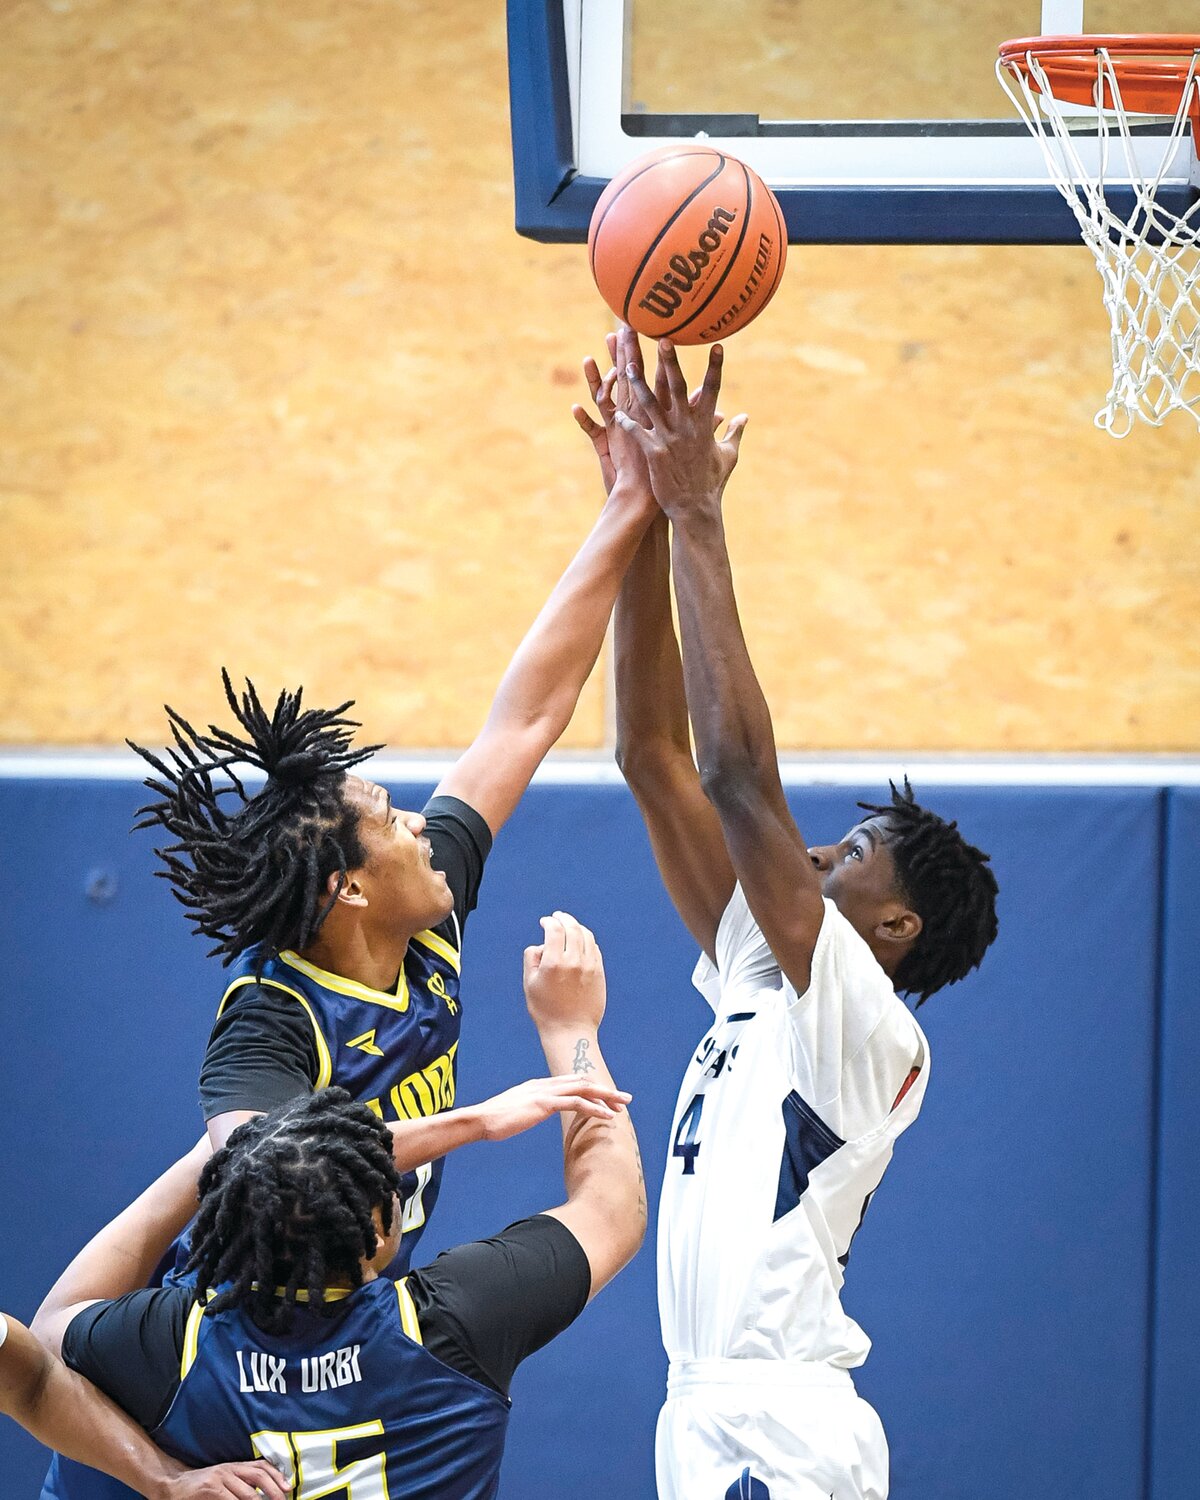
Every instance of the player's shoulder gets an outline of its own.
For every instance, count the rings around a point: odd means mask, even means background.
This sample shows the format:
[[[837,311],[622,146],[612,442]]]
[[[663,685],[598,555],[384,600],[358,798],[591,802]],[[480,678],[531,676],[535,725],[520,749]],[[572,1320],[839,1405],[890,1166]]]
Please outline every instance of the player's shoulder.
[[[877,993],[895,998],[892,982],[865,939],[830,897],[822,897],[824,911],[813,955],[814,976],[836,980],[849,980],[854,984],[867,986]]]
[[[148,1350],[167,1351],[168,1358],[177,1357],[183,1346],[187,1326],[197,1305],[195,1289],[189,1286],[172,1285],[140,1288],[115,1298],[89,1303],[73,1318],[64,1335],[64,1355],[76,1355],[85,1346],[103,1347],[115,1357],[127,1352],[131,1357],[145,1356]],[[78,1369],[73,1357],[67,1361]]]
[[[908,1011],[895,993],[892,982],[867,943],[833,901],[823,897],[824,913],[812,956],[808,986],[800,993],[784,978],[783,989],[786,1002],[793,1015],[810,1010],[828,1017],[836,1016],[846,1045],[855,1046],[867,1037],[885,1014]]]
[[[260,972],[253,969],[243,973],[234,973],[227,978],[218,1006],[217,1015],[220,1020],[235,1014],[243,1018],[255,1015],[290,1014],[297,1009],[297,990],[299,986],[295,980],[290,983],[275,976],[270,968],[265,968]]]
[[[491,830],[482,815],[468,803],[455,796],[440,794],[430,798],[421,811],[426,820],[426,834],[432,838],[439,833],[461,839],[464,833],[468,835],[481,859],[485,859],[490,852],[493,840]]]

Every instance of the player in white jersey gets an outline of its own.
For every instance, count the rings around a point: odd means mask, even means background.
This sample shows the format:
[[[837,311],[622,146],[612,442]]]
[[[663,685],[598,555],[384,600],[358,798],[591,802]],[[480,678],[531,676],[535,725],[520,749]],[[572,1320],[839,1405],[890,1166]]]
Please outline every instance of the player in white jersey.
[[[645,384],[635,337],[622,329],[614,358],[621,377],[588,374],[605,426],[575,413],[595,444],[608,480],[641,475],[662,509],[627,576],[617,612],[618,756],[644,815],[661,874],[681,917],[704,951],[694,981],[714,1010],[712,1024],[690,1061],[675,1114],[659,1216],[659,1297],[670,1384],[658,1431],[658,1481],[661,1500],[881,1500],[887,1495],[887,1446],[877,1415],[855,1392],[849,1371],[865,1360],[870,1340],[841,1307],[839,1294],[850,1245],[900,1135],[919,1111],[930,1070],[926,1039],[896,988],[921,1000],[975,968],[995,933],[995,882],[984,855],[965,842],[954,825],[918,806],[907,783],[832,846],[808,849],[789,811],[780,781],[771,722],[740,628],[722,526],[721,497],[737,457],[744,417],[715,438],[722,351],[713,349],[703,388],[689,399],[673,350],[661,344],[654,393]],[[674,575],[683,647],[682,664],[671,620],[668,572]],[[700,769],[690,754],[689,715]]]

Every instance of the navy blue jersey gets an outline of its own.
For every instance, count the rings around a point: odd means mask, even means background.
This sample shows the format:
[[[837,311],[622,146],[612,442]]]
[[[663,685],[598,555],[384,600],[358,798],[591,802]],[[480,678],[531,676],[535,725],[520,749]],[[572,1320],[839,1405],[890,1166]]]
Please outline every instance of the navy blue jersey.
[[[318,1063],[315,1087],[340,1086],[386,1121],[421,1119],[452,1108],[455,1100],[460,1019],[458,952],[447,939],[432,931],[423,931],[410,941],[394,991],[384,993],[319,969],[288,949],[258,969],[258,952],[250,950],[236,961],[218,1016],[240,989],[256,983],[290,997],[303,1011],[312,1028]],[[438,1197],[445,1159],[405,1174],[401,1180],[404,1213],[402,1246],[388,1274],[403,1275]]]
[[[184,1463],[199,1466],[261,1454],[296,1479],[299,1500],[327,1494],[337,1500],[424,1500],[428,1497],[493,1496],[508,1417],[507,1391],[517,1366],[570,1324],[586,1304],[592,1286],[588,1257],[570,1231],[552,1216],[540,1215],[511,1225],[497,1236],[455,1248],[397,1284],[383,1277],[338,1300],[329,1318],[301,1306],[288,1336],[264,1334],[239,1310],[208,1314],[188,1287],[144,1289],[85,1307],[64,1331],[63,1361],[92,1381]],[[75,1464],[64,1464],[48,1477],[42,1500],[113,1500],[133,1494],[118,1482]]]
[[[333,1320],[301,1308],[288,1336],[265,1335],[239,1309],[211,1316],[195,1305],[185,1335],[180,1387],[166,1416],[152,1435],[163,1449],[193,1467],[254,1455],[267,1458],[295,1484],[294,1500],[345,1492],[356,1500],[490,1500],[497,1492],[509,1404],[502,1396],[438,1361],[422,1347],[416,1314],[404,1283],[380,1277],[347,1297],[344,1313]]]
[[[473,907],[492,837],[480,815],[457,798],[437,796],[424,809],[436,867],[444,869],[455,897],[455,911],[437,931],[420,931],[410,942],[394,990],[384,993],[319,969],[288,950],[266,963],[256,980],[257,949],[246,950],[235,962],[217,1013],[218,1024],[237,995],[253,989],[294,1005],[312,1034],[313,1070],[266,1086],[263,1096],[229,1101],[224,1107],[265,1110],[308,1087],[341,1086],[387,1121],[426,1117],[454,1106],[460,1021],[459,985],[461,933]],[[395,1278],[404,1275],[441,1189],[443,1160],[403,1175],[404,1231],[398,1255],[387,1271]],[[43,1493],[47,1500],[133,1500],[133,1492],[107,1477],[55,1455]],[[184,1269],[191,1250],[187,1232],[164,1261],[166,1285],[190,1281]]]
[[[340,1086],[386,1121],[424,1118],[452,1108],[455,1099],[460,1021],[458,952],[446,938],[431,930],[418,933],[409,943],[395,989],[385,993],[319,969],[288,949],[260,966],[258,949],[249,949],[232,965],[232,976],[218,1010],[218,1018],[241,989],[253,985],[288,996],[302,1011],[312,1029],[318,1069],[313,1088]],[[445,1158],[402,1174],[403,1232],[397,1256],[388,1268],[388,1275],[403,1276],[439,1195]],[[190,1232],[185,1232],[174,1247],[173,1266],[162,1279],[165,1285],[189,1283]]]

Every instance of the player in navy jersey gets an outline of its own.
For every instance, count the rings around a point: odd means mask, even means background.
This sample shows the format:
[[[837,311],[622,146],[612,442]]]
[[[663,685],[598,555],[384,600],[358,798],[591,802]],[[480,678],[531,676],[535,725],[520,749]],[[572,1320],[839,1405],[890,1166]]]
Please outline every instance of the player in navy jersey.
[[[0,1314],[0,1409],[48,1447],[60,1449],[120,1479],[151,1500],[252,1500],[259,1491],[271,1500],[288,1500],[289,1488],[278,1473],[263,1461],[239,1462],[192,1472],[157,1448],[138,1425],[78,1373],[68,1369],[16,1320]]]
[[[352,748],[348,703],[332,710],[303,709],[299,693],[283,693],[268,713],[250,684],[240,700],[224,677],[236,729],[199,732],[168,708],[175,745],[162,756],[139,750],[159,773],[147,783],[160,799],[145,809],[145,824],[164,827],[174,840],[162,850],[167,874],[195,926],[234,967],[200,1072],[201,1103],[214,1147],[249,1115],[328,1083],[344,1086],[390,1123],[399,1166],[407,1173],[405,1255],[410,1255],[436,1203],[444,1154],[466,1142],[507,1137],[543,1119],[563,1086],[542,1079],[470,1109],[450,1110],[455,1101],[462,940],[493,838],[508,819],[543,758],[565,729],[600,650],[621,579],[655,510],[642,491],[618,485],[504,673],[484,727],[420,812],[395,809],[385,789],[353,772],[378,746]],[[267,774],[262,790],[248,796],[235,773],[247,765]]]
[[[250,1115],[327,1084],[343,1086],[379,1114],[390,1127],[404,1181],[406,1232],[394,1274],[402,1273],[436,1202],[445,1154],[465,1143],[511,1136],[557,1111],[571,1083],[537,1079],[477,1106],[455,1109],[462,937],[494,836],[507,821],[543,758],[565,729],[600,650],[621,579],[654,512],[643,492],[618,486],[512,658],[481,731],[420,811],[393,808],[385,788],[353,772],[378,746],[352,748],[348,703],[331,710],[303,708],[299,693],[282,693],[269,711],[249,685],[239,699],[225,676],[234,729],[198,732],[169,708],[174,745],[161,755],[140,750],[158,773],[147,783],[159,799],[146,810],[146,823],[166,829],[165,871],[199,932],[234,967],[201,1069],[201,1104],[214,1147]],[[55,1471],[76,1470],[71,1485],[55,1474],[50,1491],[59,1500],[109,1500],[121,1493],[113,1484],[88,1484],[77,1467],[56,1460]],[[236,775],[247,767],[266,773],[265,785],[252,795]]]
[[[517,1365],[565,1327],[638,1250],[647,1220],[644,1187],[633,1127],[604,1064],[597,1033],[606,1000],[603,967],[594,936],[563,912],[543,920],[544,942],[525,954],[525,996],[553,1073],[583,1059],[605,1103],[580,1093],[563,1119],[566,1202],[485,1240],[456,1248],[397,1282],[385,1274],[396,1258],[403,1216],[390,1133],[374,1113],[336,1088],[305,1095],[241,1126],[210,1160],[207,1138],[92,1241],[59,1279],[34,1320],[38,1336],[133,1416],[165,1450],[187,1464],[268,1457],[295,1486],[294,1500],[344,1493],[355,1500],[488,1500],[495,1495],[509,1412],[508,1386]],[[196,1205],[197,1172],[200,1190],[193,1251],[200,1287],[144,1288],[145,1275]]]

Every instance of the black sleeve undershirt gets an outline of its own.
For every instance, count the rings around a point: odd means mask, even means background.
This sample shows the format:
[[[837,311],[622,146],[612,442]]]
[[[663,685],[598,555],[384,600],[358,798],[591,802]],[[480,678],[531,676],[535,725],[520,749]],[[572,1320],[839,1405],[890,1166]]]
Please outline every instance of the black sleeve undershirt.
[[[495,1237],[453,1248],[407,1278],[421,1327],[423,1346],[442,1362],[506,1396],[517,1365],[569,1326],[586,1306],[591,1289],[591,1272],[587,1257],[574,1235],[559,1221],[545,1214],[515,1223]]]
[[[96,1385],[141,1426],[151,1431],[162,1421],[180,1384],[180,1366],[187,1318],[195,1299],[194,1289],[184,1287],[142,1289],[116,1299],[93,1304],[76,1315],[65,1332],[62,1345],[62,1360]]]
[[[199,1089],[202,1112],[206,1121],[226,1112],[244,1110],[264,1112],[314,1089],[320,1070],[312,1024],[305,1010],[289,995],[264,985],[246,985],[234,994],[214,1025],[201,1067]]]
[[[426,820],[425,836],[431,841],[433,867],[444,872],[455,900],[455,912],[460,930],[465,927],[468,914],[475,909],[484,866],[492,845],[492,834],[483,818],[465,802],[450,796],[439,796],[431,799],[422,810]],[[458,947],[453,921],[448,918],[436,930]]]
[[[515,1223],[494,1238],[453,1248],[408,1278],[425,1349],[444,1364],[506,1396],[517,1365],[569,1326],[587,1304],[591,1286],[590,1266],[581,1246],[565,1225],[545,1214]],[[152,1431],[163,1419],[180,1384],[180,1363],[187,1319],[196,1295],[191,1288],[174,1287],[139,1290],[114,1300],[96,1303],[77,1314],[64,1334],[62,1353],[65,1363],[93,1382],[144,1428]]]

